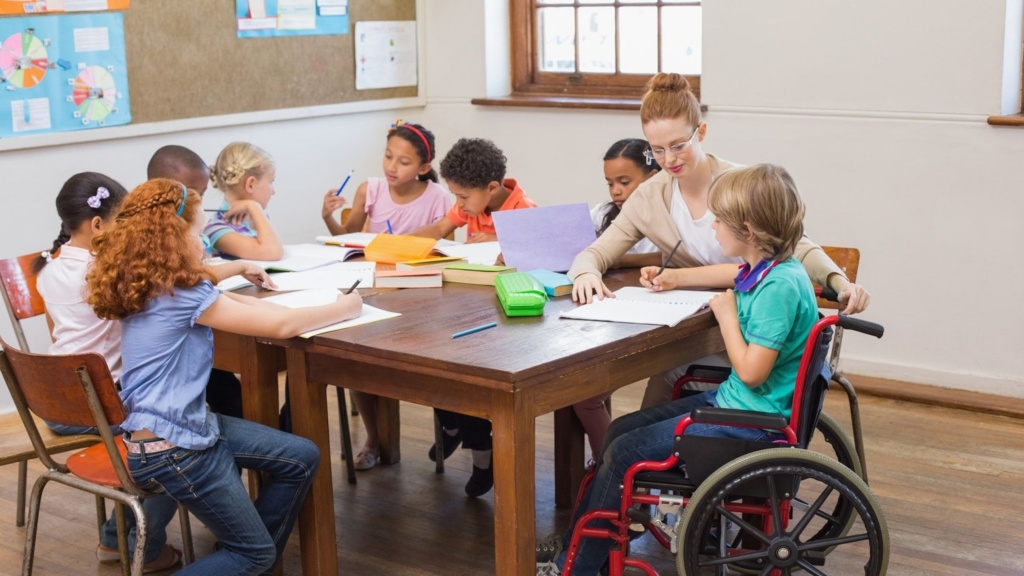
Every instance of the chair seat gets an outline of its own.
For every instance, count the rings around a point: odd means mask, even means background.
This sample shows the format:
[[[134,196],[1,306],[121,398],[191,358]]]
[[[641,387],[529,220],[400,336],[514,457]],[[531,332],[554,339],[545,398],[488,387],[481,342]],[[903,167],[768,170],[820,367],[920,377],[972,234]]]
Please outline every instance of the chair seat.
[[[36,455],[28,436],[24,425],[18,413],[14,412],[8,414],[0,415],[0,465],[4,465],[34,459]],[[62,436],[55,433],[40,419],[35,418],[40,434],[50,453],[56,453],[79,449],[98,443],[102,440],[98,435],[80,435]]]
[[[66,464],[70,472],[81,479],[97,484],[118,489],[123,488],[115,472],[109,456],[103,444],[97,444],[75,453],[68,457]],[[115,442],[123,462],[126,462],[126,450],[121,436],[116,436]]]

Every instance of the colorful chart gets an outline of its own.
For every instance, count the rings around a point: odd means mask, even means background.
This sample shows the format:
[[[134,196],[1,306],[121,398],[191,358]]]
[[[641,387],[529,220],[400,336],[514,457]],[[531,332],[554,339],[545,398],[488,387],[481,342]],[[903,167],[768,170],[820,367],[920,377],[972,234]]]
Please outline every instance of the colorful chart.
[[[75,79],[73,85],[73,101],[76,107],[75,117],[80,118],[83,124],[94,122],[103,123],[107,116],[115,110],[117,95],[116,84],[112,75],[105,69],[99,66],[88,66],[82,70]]]
[[[48,53],[44,42],[30,32],[13,34],[6,39],[0,49],[0,70],[7,81],[12,85],[21,89],[32,88],[41,82],[46,74],[49,63]]]

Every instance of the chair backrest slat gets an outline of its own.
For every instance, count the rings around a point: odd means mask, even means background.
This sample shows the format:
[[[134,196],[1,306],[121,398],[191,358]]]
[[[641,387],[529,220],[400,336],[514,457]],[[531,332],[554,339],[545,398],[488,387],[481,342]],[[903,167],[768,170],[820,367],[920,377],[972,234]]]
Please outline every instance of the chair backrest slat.
[[[847,278],[852,283],[856,283],[858,273],[860,258],[860,251],[856,248],[826,246],[822,246],[823,250],[836,265],[843,271]],[[819,298],[818,303],[819,308],[830,309],[840,309],[846,307],[844,305]]]
[[[126,417],[126,412],[119,396],[105,360],[98,354],[58,355],[43,355],[19,351],[0,340],[15,382],[8,382],[8,386],[18,386],[30,411],[42,419],[55,423],[76,426],[95,426],[96,419],[90,411],[82,383],[76,371],[82,366],[86,369],[92,381],[109,425],[119,425]]]
[[[39,258],[39,251],[29,254],[0,260],[0,280],[3,286],[2,296],[20,347],[24,350],[28,350],[28,344],[20,321],[46,313],[43,300],[36,287],[37,275],[33,270],[33,262]]]

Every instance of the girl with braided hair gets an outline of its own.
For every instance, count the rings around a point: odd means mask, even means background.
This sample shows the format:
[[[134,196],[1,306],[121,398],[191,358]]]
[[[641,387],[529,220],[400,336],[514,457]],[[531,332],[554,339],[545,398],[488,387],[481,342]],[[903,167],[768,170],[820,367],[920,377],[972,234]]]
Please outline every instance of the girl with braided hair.
[[[262,574],[271,569],[282,551],[319,462],[318,448],[308,440],[252,422],[209,412],[205,400],[206,383],[213,361],[213,328],[249,336],[285,338],[360,315],[362,304],[359,293],[341,295],[331,304],[293,310],[251,297],[219,292],[202,263],[204,251],[200,236],[204,221],[198,194],[170,179],[153,179],[132,190],[112,226],[94,238],[95,262],[87,277],[90,303],[99,318],[121,320],[123,368],[120,394],[129,417],[122,423],[130,475],[143,490],[172,497],[183,505],[213,532],[221,549],[184,568],[179,574],[239,575]],[[261,471],[266,479],[255,502],[250,499],[235,466]]]

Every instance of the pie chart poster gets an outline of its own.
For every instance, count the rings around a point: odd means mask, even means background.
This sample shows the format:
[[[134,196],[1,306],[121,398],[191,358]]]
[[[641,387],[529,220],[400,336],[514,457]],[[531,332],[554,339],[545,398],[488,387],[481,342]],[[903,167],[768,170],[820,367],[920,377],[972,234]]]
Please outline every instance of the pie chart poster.
[[[123,14],[117,13],[0,18],[0,138],[97,128],[130,123],[130,118],[123,21]]]

